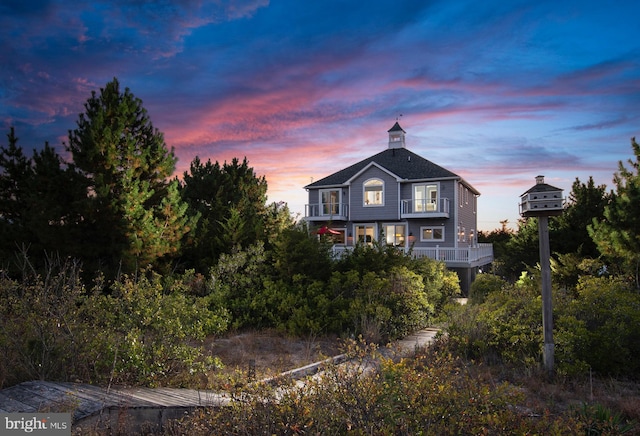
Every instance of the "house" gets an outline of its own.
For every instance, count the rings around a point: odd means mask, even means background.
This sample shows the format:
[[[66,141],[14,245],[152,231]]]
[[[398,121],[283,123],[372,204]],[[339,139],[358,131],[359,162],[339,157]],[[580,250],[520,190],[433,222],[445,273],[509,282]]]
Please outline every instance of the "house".
[[[339,254],[358,243],[371,243],[376,239],[418,256],[425,256],[444,261],[448,267],[458,273],[462,290],[466,294],[479,268],[493,261],[492,244],[477,244],[477,200],[480,193],[466,181],[454,173],[406,149],[405,132],[397,121],[388,132],[388,147],[381,152],[305,186],[308,193],[308,203],[305,208],[305,217],[311,228],[331,228],[331,237],[335,240],[334,251]]]

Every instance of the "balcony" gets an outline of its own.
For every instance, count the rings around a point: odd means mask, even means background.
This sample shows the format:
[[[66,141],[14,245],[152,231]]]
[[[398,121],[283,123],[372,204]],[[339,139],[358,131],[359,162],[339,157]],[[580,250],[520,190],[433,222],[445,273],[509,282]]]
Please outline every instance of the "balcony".
[[[401,200],[401,218],[449,218],[450,214],[450,202],[448,198],[441,198],[439,202],[434,200]]]
[[[469,247],[462,248],[438,247],[440,246],[430,247],[414,247],[412,253],[414,257],[427,257],[433,259],[444,261],[448,267],[473,267],[485,265],[493,261],[493,244],[489,243],[480,243]]]
[[[487,243],[480,243],[473,246],[464,248],[444,247],[434,246],[436,247],[414,247],[411,251],[412,256],[418,258],[426,257],[445,262],[447,267],[456,268],[463,268],[483,266],[492,262],[494,258],[493,255],[493,244]],[[353,246],[333,245],[333,252],[334,256],[339,257],[345,252],[352,249]]]
[[[305,219],[308,221],[331,221],[340,220],[344,221],[348,220],[348,204],[305,204]]]

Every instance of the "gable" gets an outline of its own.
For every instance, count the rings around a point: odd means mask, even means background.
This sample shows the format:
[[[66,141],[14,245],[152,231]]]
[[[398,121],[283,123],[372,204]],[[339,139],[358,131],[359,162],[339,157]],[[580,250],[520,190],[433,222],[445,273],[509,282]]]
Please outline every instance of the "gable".
[[[346,181],[347,184],[350,184],[354,180],[360,176],[368,172],[369,168],[377,168],[391,177],[397,181],[402,179],[387,169],[379,165],[375,162],[371,162],[363,168]]]

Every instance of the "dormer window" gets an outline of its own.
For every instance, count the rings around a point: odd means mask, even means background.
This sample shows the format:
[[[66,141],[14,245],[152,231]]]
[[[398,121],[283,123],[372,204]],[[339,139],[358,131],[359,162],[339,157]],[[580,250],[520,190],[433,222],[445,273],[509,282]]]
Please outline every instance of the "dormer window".
[[[370,179],[364,182],[364,206],[384,206],[384,183],[381,179],[373,178],[375,179]]]

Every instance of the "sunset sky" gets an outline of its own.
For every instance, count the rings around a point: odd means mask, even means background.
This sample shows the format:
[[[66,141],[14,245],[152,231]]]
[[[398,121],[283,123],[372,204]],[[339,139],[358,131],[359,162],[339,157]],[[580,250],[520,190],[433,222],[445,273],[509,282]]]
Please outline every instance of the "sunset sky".
[[[462,176],[480,191],[478,229],[492,231],[504,220],[516,226],[520,194],[535,184],[535,175],[543,174],[546,182],[569,192],[576,177],[585,183],[589,177],[611,189],[618,162],[633,158],[629,139],[640,134],[640,1],[501,1],[412,0],[374,1],[299,0],[211,1],[183,0],[135,1],[3,0],[0,6],[0,144],[6,144],[6,134],[13,125],[23,147],[29,151],[49,141],[63,154],[67,131],[73,129],[88,97],[115,77],[141,99],[152,120],[179,157],[177,175],[185,171],[195,156],[220,162],[246,157],[257,173],[267,178],[269,201],[286,201],[293,213],[303,213],[307,197],[303,186],[387,148],[388,131],[397,118],[407,134],[408,149]]]

